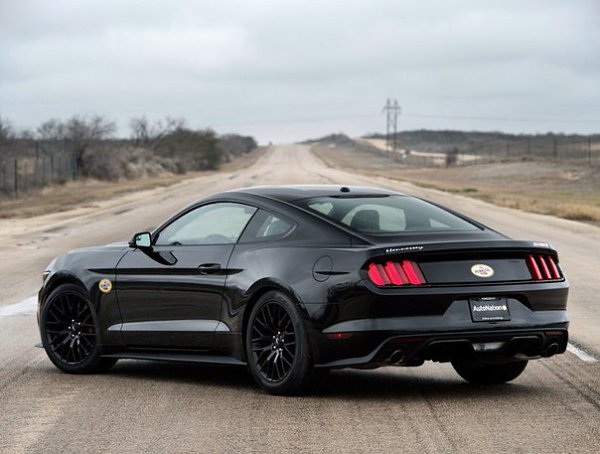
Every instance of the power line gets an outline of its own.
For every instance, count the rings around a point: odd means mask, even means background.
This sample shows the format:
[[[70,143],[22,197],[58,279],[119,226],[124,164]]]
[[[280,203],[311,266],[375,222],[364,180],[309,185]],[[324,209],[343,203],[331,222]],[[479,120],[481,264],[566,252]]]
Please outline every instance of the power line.
[[[400,112],[403,110],[398,105],[398,114],[401,113],[404,118],[416,119],[421,118],[425,119],[470,120],[468,121],[523,123],[531,122],[542,123],[551,123],[594,124],[600,123],[600,119],[553,118],[547,117],[530,118],[520,117],[512,117],[474,116],[452,115]],[[210,124],[214,127],[254,125],[317,123],[334,120],[343,120],[377,118],[378,114],[361,114],[333,113],[329,115],[283,118],[262,118],[250,120],[234,121],[226,121],[228,122],[217,121]],[[393,121],[390,128],[393,133]],[[384,112],[386,108],[384,105]]]

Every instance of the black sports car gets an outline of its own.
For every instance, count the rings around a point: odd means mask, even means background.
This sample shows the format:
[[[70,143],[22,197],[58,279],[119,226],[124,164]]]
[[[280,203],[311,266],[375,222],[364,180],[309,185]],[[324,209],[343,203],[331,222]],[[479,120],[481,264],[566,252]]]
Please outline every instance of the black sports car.
[[[44,274],[44,283],[39,293],[38,319],[43,346],[52,362],[64,372],[85,373],[105,370],[121,358],[247,365],[257,383],[270,393],[291,394],[303,391],[329,368],[374,368],[385,365],[418,366],[427,360],[451,363],[462,377],[472,383],[502,383],[516,378],[531,360],[564,352],[568,342],[567,281],[559,266],[557,252],[544,242],[514,241],[467,217],[418,198],[375,188],[328,186],[250,187],[214,195],[187,207],[152,232],[136,233],[130,243],[75,250],[54,260]]]

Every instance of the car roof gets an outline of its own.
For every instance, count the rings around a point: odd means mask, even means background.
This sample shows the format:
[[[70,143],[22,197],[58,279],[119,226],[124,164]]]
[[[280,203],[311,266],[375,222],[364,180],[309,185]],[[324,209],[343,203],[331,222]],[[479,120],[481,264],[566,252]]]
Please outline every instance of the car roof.
[[[279,185],[275,186],[263,186],[247,187],[233,190],[227,192],[234,193],[247,194],[279,200],[285,202],[289,202],[301,199],[317,197],[338,196],[350,197],[355,196],[367,196],[371,195],[375,196],[390,195],[405,195],[400,193],[379,188],[355,186],[351,185]]]

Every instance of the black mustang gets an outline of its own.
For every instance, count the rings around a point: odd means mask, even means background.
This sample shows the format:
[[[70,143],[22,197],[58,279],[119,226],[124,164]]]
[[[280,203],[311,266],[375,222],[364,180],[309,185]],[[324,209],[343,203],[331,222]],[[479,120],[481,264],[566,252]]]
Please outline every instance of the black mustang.
[[[544,242],[514,241],[462,215],[417,198],[379,189],[335,186],[284,186],[247,188],[214,195],[189,206],[152,232],[136,233],[130,243],[75,250],[54,260],[45,272],[39,299],[38,317],[42,343],[51,361],[64,372],[86,373],[106,370],[120,358],[247,365],[258,384],[270,393],[291,394],[303,391],[328,369],[348,367],[373,368],[385,365],[417,366],[428,360],[451,363],[461,377],[473,383],[503,383],[518,377],[529,360],[565,352],[568,340],[566,305],[569,285],[559,266],[557,252]]]

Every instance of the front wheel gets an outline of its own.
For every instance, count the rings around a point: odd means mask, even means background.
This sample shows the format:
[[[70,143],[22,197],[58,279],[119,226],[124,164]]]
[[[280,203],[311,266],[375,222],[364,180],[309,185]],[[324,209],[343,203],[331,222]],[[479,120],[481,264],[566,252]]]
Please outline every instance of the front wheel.
[[[306,391],[317,375],[313,367],[312,363],[307,331],[294,302],[287,296],[281,292],[271,291],[262,296],[254,306],[249,317],[246,332],[246,351],[248,366],[253,377],[260,387],[272,394],[292,395],[301,393]]]
[[[108,370],[118,360],[111,358],[102,358],[99,337],[99,328],[95,312],[84,290],[75,284],[65,284],[60,286],[52,292],[46,301],[41,311],[40,324],[43,345],[49,358],[57,368],[68,373],[96,373]]]
[[[461,377],[470,383],[475,384],[499,384],[511,381],[518,377],[526,368],[528,361],[518,361],[507,363],[495,364],[473,363],[452,362],[452,366]]]

